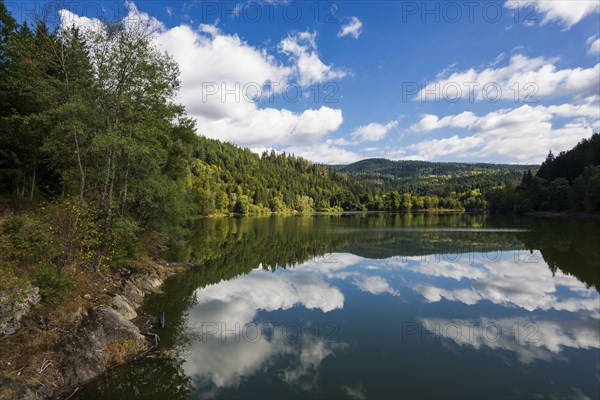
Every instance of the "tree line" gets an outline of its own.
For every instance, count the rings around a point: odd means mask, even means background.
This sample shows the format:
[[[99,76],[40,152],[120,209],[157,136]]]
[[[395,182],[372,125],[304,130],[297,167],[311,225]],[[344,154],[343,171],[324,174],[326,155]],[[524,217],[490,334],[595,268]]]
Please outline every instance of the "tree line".
[[[379,188],[384,191],[394,191],[407,192],[416,194],[443,197],[450,197],[453,192],[463,194],[478,188],[485,198],[492,189],[509,184],[517,184],[520,180],[523,173],[530,169],[537,169],[538,165],[520,165],[481,163],[436,162],[409,160],[366,159],[348,165],[336,166],[336,170],[348,173],[351,177]],[[464,208],[474,208],[473,204],[462,202]],[[483,204],[478,204],[475,208],[482,208]]]
[[[530,171],[525,172],[521,181],[517,186],[509,186],[493,191],[490,197],[490,211],[500,213],[523,213],[535,211],[556,211],[591,212],[600,211],[600,134],[596,133],[591,138],[583,140],[572,149],[556,156],[550,151],[546,159],[535,175]]]
[[[190,181],[195,198],[194,203],[200,205],[199,213],[204,215],[221,214],[268,214],[272,213],[346,211],[410,211],[432,209],[482,209],[486,206],[484,196],[479,188],[467,189],[463,192],[449,191],[443,196],[405,192],[400,189],[386,191],[366,180],[359,179],[324,165],[314,163],[298,157],[272,151],[258,155],[247,149],[241,149],[231,144],[201,137],[196,140],[191,167],[192,177]]]

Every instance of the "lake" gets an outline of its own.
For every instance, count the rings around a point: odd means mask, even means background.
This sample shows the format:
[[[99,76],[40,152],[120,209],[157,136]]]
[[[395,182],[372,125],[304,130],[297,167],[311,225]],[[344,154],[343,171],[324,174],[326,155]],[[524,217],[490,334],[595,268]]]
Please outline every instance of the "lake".
[[[158,358],[148,358],[115,368],[76,394],[81,399],[319,398],[600,398],[600,224],[594,221],[544,218],[497,218],[481,214],[405,214],[327,215],[201,220],[191,236],[170,247],[170,259],[199,265],[166,281],[163,294],[150,298],[143,308],[148,313],[166,312],[166,328],[157,330],[163,355]]]

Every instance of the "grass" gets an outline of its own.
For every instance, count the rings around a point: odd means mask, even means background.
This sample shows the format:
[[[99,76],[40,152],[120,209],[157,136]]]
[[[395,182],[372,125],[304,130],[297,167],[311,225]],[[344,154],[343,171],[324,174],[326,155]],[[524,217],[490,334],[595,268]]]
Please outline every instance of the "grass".
[[[124,340],[108,342],[107,347],[107,351],[105,356],[107,364],[112,365],[121,364],[130,359],[141,352],[146,349],[146,345],[138,341],[130,339],[124,339]]]

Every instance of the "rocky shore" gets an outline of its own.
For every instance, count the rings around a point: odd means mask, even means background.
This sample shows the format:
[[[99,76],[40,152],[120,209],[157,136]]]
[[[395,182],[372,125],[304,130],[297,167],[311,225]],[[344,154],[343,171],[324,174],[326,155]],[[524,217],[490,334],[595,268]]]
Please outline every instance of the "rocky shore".
[[[13,294],[7,291],[0,291],[0,337],[6,337],[14,334],[17,330],[21,328],[21,320],[29,313],[31,309],[37,307],[41,301],[41,298],[38,287],[33,287],[25,293],[21,293]]]
[[[85,294],[83,299],[86,305],[70,315],[70,323],[66,327],[59,329],[59,336],[53,350],[40,365],[36,367],[15,365],[15,374],[0,376],[0,386],[4,387],[0,398],[6,398],[28,400],[41,399],[63,399],[69,397],[87,382],[98,377],[112,366],[126,362],[147,353],[155,347],[159,339],[151,330],[153,316],[138,315],[138,310],[147,296],[160,293],[160,287],[166,279],[187,266],[181,265],[171,265],[161,261],[153,261],[144,265],[143,272],[138,272],[134,269],[123,270],[113,276],[104,277],[105,285],[101,293]],[[10,301],[5,294],[0,293],[0,337],[8,337],[18,332],[22,322],[29,317],[28,313],[38,305],[41,299],[37,288],[32,288],[22,299]],[[32,371],[30,379],[22,374],[25,369]]]

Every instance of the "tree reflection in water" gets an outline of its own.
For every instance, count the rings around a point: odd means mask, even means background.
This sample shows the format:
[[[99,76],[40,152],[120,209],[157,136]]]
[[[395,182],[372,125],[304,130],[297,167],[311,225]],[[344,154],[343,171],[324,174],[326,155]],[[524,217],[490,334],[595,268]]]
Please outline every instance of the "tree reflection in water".
[[[578,280],[597,293],[600,276],[600,228],[597,222],[581,220],[534,218],[505,219],[478,214],[372,214],[368,215],[328,215],[200,220],[186,238],[171,244],[169,254],[171,260],[198,265],[166,281],[164,295],[150,298],[144,308],[149,313],[166,312],[170,325],[160,332],[162,348],[180,351],[171,358],[139,361],[127,366],[116,368],[81,392],[80,398],[99,398],[118,393],[124,398],[175,399],[218,395],[218,387],[234,388],[267,365],[279,365],[276,379],[269,380],[275,389],[284,384],[306,389],[316,384],[318,369],[323,360],[349,347],[344,341],[334,345],[304,337],[292,344],[263,341],[246,345],[224,345],[214,338],[198,347],[198,336],[190,333],[190,321],[222,317],[233,311],[237,319],[247,323],[257,320],[257,311],[286,310],[295,305],[325,313],[344,307],[344,294],[328,283],[331,279],[344,280],[362,292],[374,295],[407,296],[380,276],[360,273],[347,267],[372,260],[380,268],[426,277],[422,282],[408,285],[413,292],[432,304],[444,299],[465,304],[476,304],[485,300],[500,306],[509,306],[530,311],[554,309],[572,312],[591,312],[591,318],[558,319],[534,318],[548,333],[541,342],[533,346],[502,340],[493,343],[453,341],[460,347],[514,352],[521,363],[527,364],[537,360],[551,361],[564,346],[583,349],[596,348],[597,294],[588,298],[564,298],[555,294],[559,287],[582,292]],[[521,316],[466,318],[417,317],[416,321],[426,325],[437,323],[493,323],[506,329],[518,322],[525,325],[528,319]],[[436,286],[435,278],[467,283],[471,286],[452,287]],[[273,274],[269,272],[292,269],[295,274]],[[524,262],[514,263],[514,257],[522,258]],[[344,390],[355,391],[349,383]],[[528,265],[525,260],[537,261]]]

